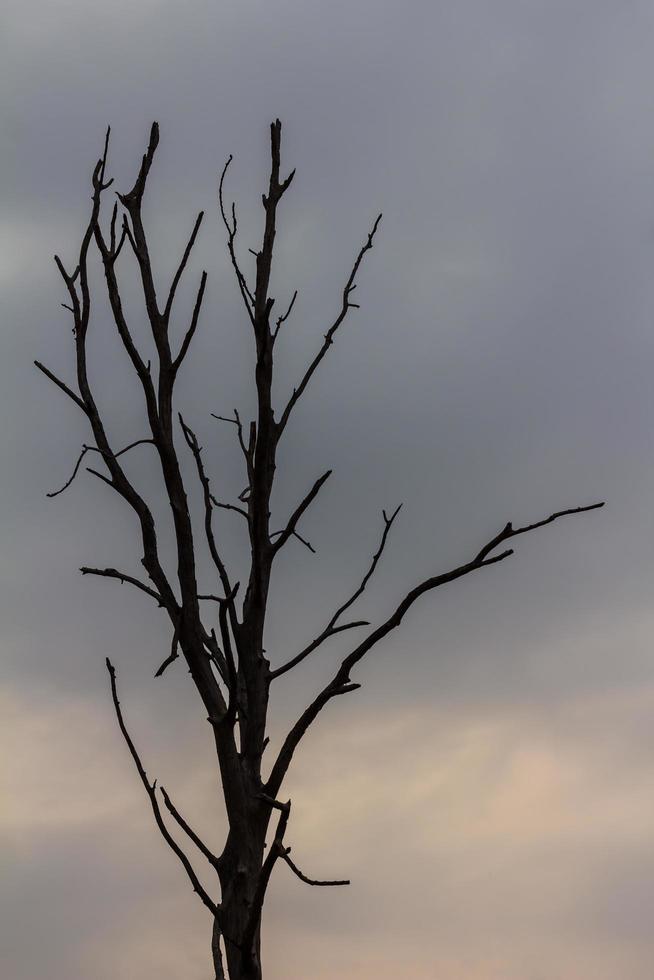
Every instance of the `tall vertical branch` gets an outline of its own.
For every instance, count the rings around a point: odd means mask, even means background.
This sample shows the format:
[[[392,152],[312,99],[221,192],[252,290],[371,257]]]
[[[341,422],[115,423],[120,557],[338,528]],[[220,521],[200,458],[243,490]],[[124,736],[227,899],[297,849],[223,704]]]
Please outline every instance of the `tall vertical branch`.
[[[247,454],[251,461],[248,505],[251,557],[250,570],[243,608],[243,623],[237,640],[241,645],[240,667],[247,698],[247,720],[242,730],[243,750],[258,773],[265,736],[267,707],[268,669],[263,650],[263,637],[272,560],[274,552],[270,536],[270,502],[276,466],[277,433],[272,401],[273,367],[273,335],[269,318],[275,301],[269,295],[276,231],[277,208],[281,199],[293,180],[294,170],[284,180],[280,180],[281,123],[277,119],[270,127],[271,164],[268,191],[262,198],[264,213],[264,228],[261,248],[256,254],[256,280],[252,301],[252,322],[256,351],[255,379],[257,399],[257,420],[251,436]]]

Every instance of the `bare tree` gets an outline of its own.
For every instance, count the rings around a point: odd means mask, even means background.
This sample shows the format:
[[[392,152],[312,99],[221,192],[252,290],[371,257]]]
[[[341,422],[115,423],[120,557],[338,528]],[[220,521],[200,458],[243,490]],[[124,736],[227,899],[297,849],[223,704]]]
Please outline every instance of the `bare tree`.
[[[271,531],[270,511],[278,448],[295,409],[352,308],[357,275],[365,256],[372,249],[382,215],[377,217],[355,259],[343,290],[337,315],[286,403],[276,411],[272,399],[275,341],[295,302],[275,317],[270,289],[278,208],[294,177],[280,177],[281,124],[277,120],[270,127],[271,164],[268,191],[263,195],[264,227],[254,282],[249,282],[237,257],[237,210],[225,204],[223,187],[231,156],[220,177],[219,202],[230,258],[255,345],[256,419],[245,424],[236,410],[231,418],[243,460],[247,488],[234,503],[223,504],[214,497],[201,446],[192,428],[174,409],[174,386],[198,325],[208,276],[203,271],[184,338],[174,351],[169,330],[175,296],[203,219],[199,213],[163,303],[158,297],[141,207],[160,133],[155,122],[133,189],[117,196],[106,232],[100,222],[101,200],[112,181],[106,178],[109,131],[92,177],[92,206],[74,270],[69,273],[59,257],[54,257],[68,293],[67,308],[72,313],[77,387],[71,387],[38,361],[36,366],[77,405],[88,421],[93,441],[84,445],[71,477],[52,497],[70,485],[88,454],[97,454],[100,466],[87,469],[121,496],[139,522],[146,581],[115,568],[83,567],[81,573],[128,582],[163,608],[171,621],[171,650],[155,674],[160,677],[181,652],[208,717],[229,828],[221,851],[217,854],[196,834],[163,788],[150,781],[127,727],[118,698],[115,667],[106,660],[117,719],[152,808],[156,824],[213,920],[212,953],[216,980],[261,980],[260,927],[266,892],[275,866],[281,861],[306,885],[347,886],[347,880],[316,881],[291,860],[287,835],[292,802],[283,799],[282,787],[296,749],[323,708],[332,700],[360,688],[352,674],[364,656],[397,627],[413,604],[424,594],[512,556],[511,539],[570,515],[602,507],[601,503],[559,511],[521,528],[508,523],[459,566],[429,577],[410,589],[376,627],[349,614],[373,577],[399,509],[383,516],[382,539],[363,577],[308,645],[282,663],[272,666],[263,647],[269,589],[276,558],[292,537],[312,548],[298,528],[332,471],[323,473],[301,499],[280,531]],[[120,448],[112,445],[87,373],[87,344],[92,308],[88,258],[93,245],[100,257],[115,327],[145,397],[148,435]],[[364,638],[356,640],[332,677],[300,713],[264,773],[263,768],[270,686],[307,659],[334,635],[368,628]],[[123,455],[145,443],[154,446],[174,528],[177,571],[165,568],[151,507],[125,473]],[[140,352],[123,309],[116,260],[130,252],[136,262],[156,356],[154,367]],[[250,550],[248,579],[243,591],[231,577],[213,522],[215,508],[235,509],[247,522]],[[185,441],[203,507],[203,529],[194,528],[176,433]],[[218,897],[203,886],[188,855],[168,828],[174,825],[215,872]],[[198,549],[207,548],[215,570],[215,594],[203,594],[197,580]],[[218,603],[218,632],[207,625],[204,599]]]

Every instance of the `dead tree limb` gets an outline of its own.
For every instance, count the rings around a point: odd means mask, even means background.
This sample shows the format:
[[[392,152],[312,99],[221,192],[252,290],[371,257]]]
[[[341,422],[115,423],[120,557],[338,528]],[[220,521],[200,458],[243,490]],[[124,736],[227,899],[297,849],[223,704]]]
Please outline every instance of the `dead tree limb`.
[[[193,890],[215,917],[218,913],[218,906],[210,897],[201,884],[188,858],[179,845],[170,834],[163,819],[156,794],[156,782],[150,783],[137,751],[126,727],[117,693],[116,678],[116,672],[110,660],[106,658],[106,664],[110,677],[112,697],[119,727],[127,745],[143,785],[149,798],[157,826],[162,836],[168,845],[178,858],[184,869],[191,883]]]
[[[513,550],[509,549],[490,557],[490,552],[511,538],[547,525],[564,516],[588,512],[603,507],[604,503],[600,503],[559,511],[540,521],[514,530],[510,523],[484,545],[472,560],[445,573],[428,578],[410,591],[398,605],[393,613],[351,652],[345,657],[333,678],[308,706],[288,733],[273,767],[265,789],[266,793],[273,796],[277,795],[296,749],[303,736],[322,709],[332,698],[353,689],[350,679],[351,671],[375,645],[400,625],[404,616],[418,598],[426,593],[467,575],[475,571],[499,563],[514,554]]]

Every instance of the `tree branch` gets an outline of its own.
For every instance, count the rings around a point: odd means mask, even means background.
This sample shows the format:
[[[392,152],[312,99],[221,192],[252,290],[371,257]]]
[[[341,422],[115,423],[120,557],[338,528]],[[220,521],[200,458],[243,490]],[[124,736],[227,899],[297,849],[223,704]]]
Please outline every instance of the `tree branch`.
[[[291,535],[301,542],[312,554],[318,553],[311,543],[305,538],[296,531],[298,530],[292,530]],[[271,534],[271,540],[283,534],[285,531],[276,531]]]
[[[591,505],[559,511],[552,514],[548,517],[535,523],[514,529],[511,522],[507,523],[500,533],[483,547],[477,555],[477,559],[483,559],[500,544],[514,537],[550,524],[562,517],[592,511],[604,507],[606,502],[600,502]]]
[[[296,289],[285,313],[277,318],[276,327],[272,334],[272,338],[273,344],[276,340],[280,329],[283,323],[287,320],[291,313],[298,295],[298,291]]]
[[[73,482],[79,470],[81,464],[87,452],[97,452],[104,456],[105,454],[97,447],[83,444],[83,448],[77,460],[71,476],[61,488],[55,491],[46,493],[47,498],[53,498],[64,492]],[[145,438],[133,442],[117,453],[112,455],[112,458],[116,459],[131,449],[142,444],[153,444],[152,438]],[[103,479],[102,475],[93,470],[89,471]]]
[[[224,651],[224,657],[227,669],[228,703],[224,721],[227,725],[235,721],[238,702],[238,681],[236,665],[229,631],[228,614],[234,613],[236,596],[240,583],[236,583],[230,594],[220,601],[219,608],[219,624]]]
[[[228,235],[228,250],[244,304],[251,322],[254,323],[254,298],[248,286],[237,259],[234,244],[237,232],[237,222],[235,206],[232,202],[231,211],[232,217],[231,224],[227,215],[224,204],[223,193],[224,180],[229,166],[233,158],[231,153],[224,166],[219,182],[219,205],[222,219]]]
[[[201,211],[196,220],[189,240],[186,247],[179,265],[173,278],[164,310],[164,318],[168,321],[170,316],[177,288],[182,276],[192,250],[201,224],[205,213]]]
[[[217,904],[212,900],[201,884],[187,856],[169,832],[163,819],[156,795],[156,781],[150,784],[145,770],[132,740],[125,725],[117,693],[116,682],[116,671],[108,657],[106,663],[110,677],[112,696],[120,730],[125,740],[142,782],[150,801],[156,823],[165,841],[179,859],[191,883],[194,892],[198,895],[205,906],[216,916],[219,911]]]
[[[249,484],[251,486],[253,474],[253,454],[251,449],[246,446],[243,435],[243,428],[238,410],[234,409],[234,419],[211,413],[212,417],[217,420],[236,425],[239,444],[245,460]]]
[[[73,274],[69,275],[58,258],[57,263],[70,295],[73,309],[77,380],[79,397],[40,364],[40,369],[75,401],[88,418],[98,451],[102,454],[111,476],[110,481],[103,477],[130,505],[139,519],[144,551],[144,564],[170,614],[174,617],[177,606],[173,593],[159,560],[154,519],[146,503],[131,484],[112,451],[89,383],[87,369],[86,340],[90,317],[91,301],[87,264],[89,244],[94,236],[102,242],[101,248],[108,284],[113,276],[113,259],[99,233],[99,217],[102,193],[110,184],[104,180],[108,149],[109,129],[105,141],[103,155],[94,168],[92,179],[93,190],[91,215],[80,246],[78,264]],[[119,295],[116,303],[112,303],[116,313],[122,314]],[[151,397],[148,405],[150,413],[153,407]],[[142,365],[137,354],[135,363]]]
[[[265,789],[266,793],[273,796],[277,795],[296,748],[309,727],[322,709],[332,698],[355,688],[350,681],[350,672],[369,650],[393,630],[399,626],[404,616],[418,598],[428,592],[480,569],[499,563],[513,554],[513,550],[509,549],[491,557],[490,552],[509,538],[546,525],[563,516],[587,512],[602,507],[603,502],[592,505],[558,512],[543,520],[514,530],[510,523],[483,547],[472,560],[445,573],[426,579],[407,594],[389,617],[360,643],[342,662],[334,677],[321,691],[305,710],[286,737],[275,762]]]
[[[39,361],[35,359],[34,364],[41,372],[67,395],[84,413],[88,415],[87,407],[81,398],[65,383]]]
[[[160,607],[165,607],[165,603],[162,596],[155,590],[151,588],[141,581],[130,575],[114,568],[96,568],[84,566],[80,568],[81,575],[92,575],[100,577],[106,577],[118,580],[122,584],[127,583],[131,585],[155,599]]]
[[[377,566],[385,547],[387,538],[391,528],[403,504],[400,504],[389,518],[383,510],[384,528],[378,550],[374,555],[370,566],[359,586],[351,596],[337,609],[324,629],[312,642],[299,653],[285,664],[270,673],[271,680],[282,675],[303,661],[327,639],[340,632],[357,627],[369,625],[368,621],[356,621],[338,626],[337,622],[343,613],[352,606],[364,591]]]
[[[212,525],[212,496],[209,481],[202,461],[201,450],[196,435],[184,421],[180,413],[178,417],[185,440],[191,451],[195,461],[196,467],[203,492],[205,511],[205,519],[204,523],[205,533],[211,556],[217,569],[226,595],[230,594],[232,589],[226,567],[219,553],[216,543]]]
[[[323,345],[307,369],[299,385],[293,392],[283,412],[277,425],[278,439],[283,432],[293,409],[304,392],[311,378],[326,354],[333,341],[334,335],[345,318],[350,308],[358,308],[358,304],[351,302],[350,296],[356,287],[355,279],[365,253],[373,247],[374,237],[382,217],[380,213],[376,219],[365,243],[359,251],[343,291],[341,310],[324,337]]]
[[[211,503],[217,508],[235,512],[244,517],[246,521],[249,521],[249,514],[245,509],[235,505],[217,500],[213,494],[211,494]]]
[[[320,880],[312,879],[303,874],[297,866],[291,859],[289,855],[291,847],[284,849],[280,856],[287,864],[298,878],[303,882],[311,886],[325,887],[342,886],[346,886],[351,884],[350,880]]]
[[[276,804],[276,808],[281,811],[274,838],[260,872],[247,923],[243,934],[242,947],[245,952],[251,951],[258,925],[260,921],[266,892],[274,866],[277,860],[284,852],[283,840],[290,814],[291,800],[284,804]]]
[[[160,786],[159,788],[164,800],[166,807],[178,824],[215,869],[218,865],[218,859],[211,851],[201,838],[196,834],[185,820],[176,809],[164,787]]]
[[[207,273],[203,270],[190,325],[184,338],[179,352],[172,365],[173,376],[176,374],[187,353],[197,327],[198,322],[207,280]]]
[[[157,670],[154,675],[155,678],[162,676],[166,669],[178,658],[179,654],[178,650],[179,644],[179,629],[177,624],[174,629],[171,645],[171,651],[169,655],[162,663]]]
[[[278,539],[273,546],[273,555],[277,554],[292,535],[296,534],[296,526],[302,516],[316,497],[326,480],[330,477],[332,470],[328,470],[316,481],[311,489],[296,508],[289,520],[284,530],[278,533]]]

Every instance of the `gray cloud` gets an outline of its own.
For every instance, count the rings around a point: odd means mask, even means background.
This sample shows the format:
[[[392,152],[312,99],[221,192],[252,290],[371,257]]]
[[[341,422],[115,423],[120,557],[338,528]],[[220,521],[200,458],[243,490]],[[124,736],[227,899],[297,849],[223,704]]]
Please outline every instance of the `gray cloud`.
[[[353,873],[351,894],[308,896],[280,874],[268,918],[270,979],[289,975],[288,947],[296,947],[296,977],[446,977],[450,980],[649,979],[652,947],[643,910],[651,904],[651,579],[653,222],[651,177],[654,14],[645,1],[394,3],[249,2],[11,3],[4,10],[3,190],[0,266],[5,325],[0,371],[2,481],[0,587],[10,806],[1,826],[8,853],[8,980],[205,976],[206,924],[151,827],[110,714],[102,658],[117,659],[126,702],[153,772],[168,780],[211,835],[220,827],[220,810],[204,768],[206,735],[182,670],[154,686],[150,678],[170,642],[161,615],[126,590],[78,579],[79,564],[139,565],[134,525],[101,486],[81,480],[55,502],[43,495],[66,480],[86,433],[81,420],[30,366],[36,356],[70,377],[73,351],[52,253],[72,259],[88,209],[88,177],[108,122],[113,125],[111,168],[119,188],[130,184],[153,118],[163,134],[149,191],[148,218],[164,282],[198,210],[208,212],[188,284],[179,297],[180,326],[201,267],[210,272],[208,300],[196,346],[181,382],[180,403],[199,430],[224,497],[242,489],[232,431],[209,420],[209,412],[249,407],[250,342],[229,270],[216,209],[216,177],[228,153],[236,154],[228,191],[239,200],[243,255],[259,236],[268,122],[278,114],[284,121],[284,158],[299,171],[281,223],[276,288],[279,305],[299,288],[297,309],[280,342],[279,398],[289,391],[337,307],[343,279],[376,211],[385,211],[380,236],[360,278],[361,310],[347,323],[289,432],[276,503],[280,516],[327,465],[336,471],[306,526],[319,557],[298,549],[280,567],[268,636],[269,654],[279,661],[309,638],[357,579],[376,545],[381,507],[406,504],[363,614],[374,618],[422,576],[460,562],[509,519],[526,522],[556,509],[606,497],[606,511],[542,531],[519,545],[515,559],[427,599],[363,669],[359,704],[336,705],[297,765],[295,846],[320,872]],[[94,381],[118,439],[141,436],[140,402],[102,302],[98,300],[92,343]],[[336,645],[274,695],[276,738],[336,659]],[[223,532],[234,563],[242,559],[240,528],[225,517]],[[144,486],[154,488],[155,470],[145,452],[130,463]],[[142,326],[138,292],[125,272],[130,314]]]

